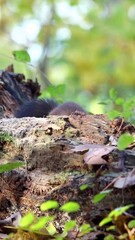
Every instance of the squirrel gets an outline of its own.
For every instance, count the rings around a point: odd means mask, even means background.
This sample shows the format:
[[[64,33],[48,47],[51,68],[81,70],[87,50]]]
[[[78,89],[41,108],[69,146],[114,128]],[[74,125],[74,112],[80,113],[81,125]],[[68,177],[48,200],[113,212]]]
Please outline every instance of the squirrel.
[[[29,117],[35,117],[40,118],[45,117],[49,115],[57,115],[59,116],[64,115],[68,115],[68,116],[77,111],[78,112],[85,113],[86,115],[86,112],[81,106],[76,103],[72,102],[66,102],[62,104],[59,105],[54,99],[34,99],[25,103],[15,112],[15,116],[16,118]]]

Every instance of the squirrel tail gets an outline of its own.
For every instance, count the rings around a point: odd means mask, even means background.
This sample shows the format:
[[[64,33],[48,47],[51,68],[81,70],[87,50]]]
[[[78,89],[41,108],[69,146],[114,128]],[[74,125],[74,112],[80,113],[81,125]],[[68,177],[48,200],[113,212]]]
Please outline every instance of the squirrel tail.
[[[31,100],[25,103],[16,111],[15,116],[16,118],[29,117],[38,117],[36,118],[44,117],[48,116],[48,115],[50,112],[51,111],[58,106],[58,103],[53,99],[34,99],[32,100]]]

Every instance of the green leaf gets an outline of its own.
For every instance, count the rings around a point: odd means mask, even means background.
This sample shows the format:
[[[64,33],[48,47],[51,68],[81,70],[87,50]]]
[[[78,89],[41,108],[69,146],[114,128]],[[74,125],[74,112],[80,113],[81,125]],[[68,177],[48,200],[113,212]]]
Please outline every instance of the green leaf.
[[[134,206],[132,205],[134,204],[131,204],[129,205],[117,208],[111,211],[108,216],[112,218],[112,217],[116,219],[118,219],[116,218],[125,212],[125,211]]]
[[[7,142],[12,142],[13,140],[13,136],[12,136],[9,134],[5,132],[0,132],[0,143]]]
[[[34,214],[33,213],[29,213],[23,217],[20,222],[20,227],[25,228],[27,228],[31,223],[32,225],[32,223],[34,220]]]
[[[87,189],[89,187],[88,184],[84,184],[80,186],[80,190],[83,191]]]
[[[7,172],[5,171],[10,171],[19,167],[21,167],[25,164],[21,162],[11,162],[13,163],[0,164],[0,173]]]
[[[52,223],[50,223],[48,227],[46,227],[47,230],[52,237],[57,231],[56,230],[56,229]]]
[[[54,217],[48,216],[44,217],[42,217],[38,219],[38,221],[30,226],[29,229],[32,231],[36,231],[40,230],[45,227],[46,224],[54,219]]]
[[[130,99],[124,102],[123,107],[124,111],[128,110],[131,111],[135,106],[135,98],[130,98]]]
[[[68,202],[60,207],[60,210],[66,212],[70,212],[68,213],[72,212],[76,212],[80,210],[80,205],[78,203],[74,202],[70,201],[72,202]]]
[[[68,234],[69,231],[72,231],[70,230],[74,228],[78,225],[77,224],[75,220],[70,220],[70,221],[65,223],[64,228],[64,230],[62,234],[61,235],[61,236],[64,240],[65,238]]]
[[[107,114],[110,120],[112,120],[117,117],[120,117],[121,116],[121,112],[114,110],[111,111],[110,110]]]
[[[43,203],[42,203],[40,207],[41,211],[46,211],[47,210],[54,209],[58,208],[59,205],[57,201],[51,200],[49,200],[47,201]]]
[[[31,61],[30,56],[27,51],[23,50],[19,50],[17,51],[13,51],[12,53],[15,58],[17,61],[26,62],[30,62]]]
[[[111,188],[110,190],[103,191],[94,196],[93,201],[94,204],[99,202],[103,199],[111,192],[112,192]]]
[[[124,101],[125,102],[123,98],[120,97],[116,99],[115,102],[117,105],[123,105]]]
[[[135,227],[135,220],[132,220],[128,223],[128,227],[131,229]]]
[[[112,217],[109,217],[109,216],[105,218],[99,223],[100,228],[101,227],[106,224],[112,221]]]
[[[110,234],[106,236],[105,236],[104,240],[115,240],[114,236]]]
[[[130,111],[125,110],[124,112],[123,110],[122,117],[126,119],[127,119],[131,117],[132,115],[132,111],[128,110]]]
[[[117,219],[118,217],[119,216],[125,212],[125,211],[134,206],[135,205],[132,204],[122,207],[117,208],[111,211],[106,218],[103,219],[99,224],[100,228],[101,227],[106,224],[110,222],[114,219]]]
[[[76,227],[77,224],[75,220],[70,220],[70,221],[65,223],[64,228],[64,232],[68,232],[72,229]]]
[[[65,84],[60,84],[56,86],[51,85],[46,89],[44,89],[46,90],[42,92],[41,98],[46,97],[52,97],[57,99],[58,100],[62,100],[65,92],[66,88]]]
[[[119,137],[118,142],[118,149],[121,150],[122,150],[128,147],[129,145],[130,144],[134,142],[134,137],[131,135],[127,133],[123,134]]]
[[[91,224],[86,224],[86,223],[82,225],[81,226],[79,229],[79,233],[80,231],[79,236],[80,237],[88,233],[94,229],[89,225]]]
[[[64,94],[64,93],[66,89],[66,88],[65,84],[60,84],[55,87],[58,95],[60,95]]]
[[[117,90],[113,88],[111,88],[109,92],[109,94],[110,98],[114,101],[117,97]]]
[[[116,230],[116,226],[115,225],[111,225],[105,229],[107,230],[105,231],[112,231]]]

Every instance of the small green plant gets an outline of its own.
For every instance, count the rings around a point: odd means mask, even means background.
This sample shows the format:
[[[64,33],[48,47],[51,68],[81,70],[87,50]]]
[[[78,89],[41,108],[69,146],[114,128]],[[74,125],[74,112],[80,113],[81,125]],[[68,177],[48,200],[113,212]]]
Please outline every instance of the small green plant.
[[[13,162],[4,164],[0,164],[0,173],[3,173],[7,171],[10,171],[19,167],[21,167],[25,164],[24,163],[17,161],[19,162]]]
[[[12,142],[13,141],[13,137],[9,134],[5,132],[0,132],[0,142],[1,144],[7,142]]]
[[[17,162],[11,162],[3,164],[0,164],[0,173],[2,173],[13,170],[14,169],[15,169],[24,165],[25,164],[19,161],[15,161]],[[7,133],[5,132],[0,132],[0,144],[2,145],[8,142],[13,142],[13,137]]]
[[[105,225],[110,222],[112,222],[116,220],[117,220],[117,218],[130,208],[133,207],[133,204],[131,204],[129,205],[117,208],[111,211],[106,218],[103,219],[99,224],[100,228],[101,227]]]
[[[38,217],[36,217],[33,213],[29,213],[22,217],[18,228],[16,232],[21,234],[22,237],[23,233],[24,232],[25,232],[29,233],[33,240],[34,239],[39,239],[35,237],[37,236],[41,237],[45,237],[45,239],[53,239],[60,240],[69,239],[72,234],[74,239],[78,239],[87,234],[91,232],[93,232],[93,234],[97,231],[97,227],[93,227],[88,223],[83,223],[80,227],[78,224],[76,220],[72,220],[72,219],[64,223],[63,230],[60,234],[54,225],[55,217],[55,215],[52,216],[47,214],[46,216]],[[60,207],[58,202],[53,200],[49,200],[43,203],[42,203],[40,207],[41,211],[48,211],[54,209],[58,209],[58,211],[63,211],[68,213],[72,213],[76,212],[80,210],[80,206],[77,202],[70,201],[64,204]],[[129,205],[117,208],[111,211],[106,218],[105,218],[99,223],[99,227],[101,228],[105,226],[106,224],[111,223],[111,227],[110,225],[109,228],[107,224],[106,233],[110,232],[108,231],[114,231],[116,227],[116,222],[115,222],[118,218],[120,216],[133,206],[132,204]],[[103,191],[95,196],[93,199],[94,204],[99,202],[100,201],[109,194],[112,190],[106,190],[108,191]],[[115,239],[115,237],[112,232],[110,233],[112,234],[106,234],[104,239],[107,240],[111,240]],[[127,228],[130,232],[130,229],[134,228],[135,224],[135,220],[133,220],[128,223]],[[128,233],[124,236],[125,235],[120,235],[124,238],[119,238],[122,239],[126,239]]]
[[[126,100],[118,96],[116,89],[112,88],[111,90],[110,88],[109,95],[110,99],[109,100],[109,104],[110,102],[112,106],[112,110],[107,113],[108,116],[110,120],[113,120],[114,118],[121,117],[125,119],[127,121],[132,122],[130,123],[135,123],[134,110],[135,112],[135,98],[134,96]],[[121,135],[118,140],[118,148],[119,150],[123,150],[129,146],[129,144],[133,143],[134,142],[134,138],[131,134],[127,133],[125,133]]]
[[[55,221],[55,216],[51,216],[49,215],[41,217],[36,217],[33,213],[29,213],[22,217],[17,231],[22,230],[37,234],[44,236],[49,237],[53,236],[54,239],[61,240],[66,238],[69,232],[73,230],[76,231],[76,238],[79,237],[81,237],[89,232],[94,230],[90,225],[90,224],[85,223],[80,226],[78,226],[77,222],[74,220],[70,220],[64,224],[63,231],[61,234],[57,232],[57,231],[53,223],[54,219]],[[68,202],[64,204],[60,207],[58,202],[53,200],[49,200],[43,203],[42,203],[40,207],[41,211],[46,211],[54,209],[59,208],[59,211],[63,211],[68,213],[72,213],[76,212],[80,210],[80,206],[78,203],[71,201]]]
[[[109,98],[110,96],[109,102],[110,102],[112,106],[112,110],[107,113],[108,116],[110,120],[112,120],[117,117],[122,117],[126,120],[130,122],[135,122],[134,112],[135,108],[135,96],[128,98],[128,100],[126,100],[123,98],[119,97],[117,92],[116,89],[112,88],[109,92]]]

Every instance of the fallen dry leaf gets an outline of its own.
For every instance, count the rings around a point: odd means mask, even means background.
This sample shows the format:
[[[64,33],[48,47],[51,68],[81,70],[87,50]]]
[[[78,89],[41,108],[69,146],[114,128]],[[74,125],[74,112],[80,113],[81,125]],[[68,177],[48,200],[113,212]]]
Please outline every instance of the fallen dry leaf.
[[[116,180],[114,184],[114,187],[121,189],[125,188],[129,186],[135,185],[135,167],[133,170],[129,172],[126,176],[121,176],[118,178]]]
[[[86,152],[84,156],[84,160],[87,165],[106,164],[107,164],[107,161],[103,159],[103,156],[107,155],[111,152],[117,147],[113,146],[103,145],[95,144],[83,144],[85,145],[80,145],[76,146],[73,150],[73,152]]]
[[[17,212],[13,214],[9,217],[5,219],[1,220],[0,221],[0,227],[3,226],[9,226],[18,227],[21,219],[21,215],[20,212]]]

